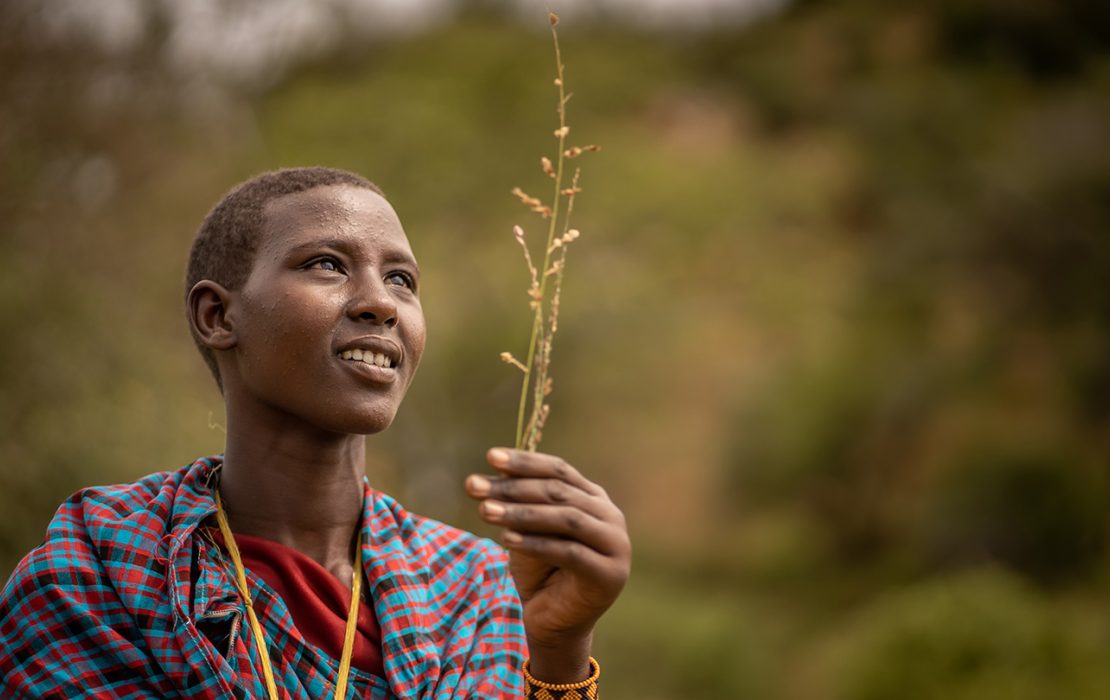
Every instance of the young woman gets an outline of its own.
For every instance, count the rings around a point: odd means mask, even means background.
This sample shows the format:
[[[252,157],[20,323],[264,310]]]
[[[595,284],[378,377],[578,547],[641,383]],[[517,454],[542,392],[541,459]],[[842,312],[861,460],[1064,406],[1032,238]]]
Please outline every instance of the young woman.
[[[1,697],[394,698],[596,697],[599,667],[589,654],[594,626],[622,589],[629,573],[630,547],[622,514],[599,487],[558,457],[494,447],[485,457],[497,476],[471,475],[464,486],[486,521],[502,526],[502,546],[408,511],[365,479],[365,437],[389,427],[419,364],[425,341],[417,264],[396,214],[375,185],[351,172],[305,167],[262,174],[234,188],[207,216],[194,241],[187,276],[187,315],[195,341],[221,388],[228,412],[225,453],[130,484],[84,489],[61,506],[41,544],[22,561],[0,597],[0,693]]]

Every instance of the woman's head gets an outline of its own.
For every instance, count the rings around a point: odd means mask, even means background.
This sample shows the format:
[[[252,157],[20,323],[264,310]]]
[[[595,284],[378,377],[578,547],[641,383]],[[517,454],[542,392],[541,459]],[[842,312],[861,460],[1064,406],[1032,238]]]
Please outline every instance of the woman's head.
[[[392,420],[418,365],[425,339],[424,320],[417,293],[419,270],[397,215],[375,186],[354,173],[317,168],[268,172],[237,187],[208,216],[197,237],[190,260],[188,310],[193,334],[230,403],[295,415],[327,431],[369,434],[385,428]]]
[[[185,292],[187,297],[196,283],[202,280],[211,280],[230,290],[239,289],[245,281],[252,267],[263,225],[264,209],[269,202],[280,197],[321,186],[343,184],[366,188],[385,196],[378,186],[360,175],[344,170],[321,167],[302,167],[263,172],[237,185],[227,192],[205,217],[193,241],[186,272]],[[213,352],[201,343],[194,331],[194,340],[218,383],[222,385]]]

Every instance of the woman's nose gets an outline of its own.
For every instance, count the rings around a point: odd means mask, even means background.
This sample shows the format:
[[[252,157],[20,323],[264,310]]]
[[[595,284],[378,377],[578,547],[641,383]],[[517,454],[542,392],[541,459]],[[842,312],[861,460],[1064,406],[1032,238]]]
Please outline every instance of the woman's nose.
[[[395,326],[397,322],[397,303],[382,280],[369,279],[359,282],[355,289],[347,309],[348,316],[356,320],[367,321],[389,327]]]

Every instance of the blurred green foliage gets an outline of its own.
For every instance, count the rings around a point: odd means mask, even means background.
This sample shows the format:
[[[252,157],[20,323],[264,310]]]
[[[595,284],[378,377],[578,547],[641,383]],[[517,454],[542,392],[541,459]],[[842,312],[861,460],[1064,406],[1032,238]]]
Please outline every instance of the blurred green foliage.
[[[1086,575],[1101,562],[1106,546],[1105,510],[1108,499],[1102,473],[1084,469],[1082,464],[1068,459],[1063,448],[1058,454],[984,455],[969,459],[951,469],[934,489],[931,497],[926,497],[925,538],[928,548],[946,562],[982,562],[985,558],[1003,562],[1037,580],[1052,582]]]
[[[637,552],[633,580],[598,634],[607,698],[1102,698],[1107,691],[1110,462],[1110,14],[1099,2],[938,2],[928,8],[832,0],[800,2],[759,25],[690,35],[638,34],[614,25],[570,25],[563,32],[574,138],[605,148],[584,164],[583,188],[553,370],[556,386],[545,443],[604,483],[628,513]],[[10,265],[0,280],[0,374],[5,396],[0,405],[0,573],[38,541],[56,504],[83,485],[126,480],[221,449],[221,401],[190,341],[180,310],[185,256],[195,227],[223,190],[256,170],[318,162],[358,170],[381,184],[401,215],[422,265],[431,339],[420,375],[395,426],[370,440],[370,477],[416,510],[483,532],[459,486],[487,446],[510,440],[518,384],[496,355],[523,346],[527,325],[526,274],[509,230],[541,228],[507,193],[514,184],[539,193],[554,115],[551,59],[541,17],[533,31],[483,10],[425,35],[340,47],[260,94],[191,92],[152,61],[159,39],[127,60],[11,40],[0,49],[0,232]]]
[[[996,571],[935,580],[884,596],[864,609],[846,629],[841,658],[829,662],[832,692],[815,692],[813,697],[836,697],[851,700],[882,700],[896,697],[911,700],[932,698],[1022,700],[1069,697],[1097,698],[1110,693],[1110,674],[1104,662],[1104,640],[1089,640],[1070,629],[1067,623],[1054,618],[1039,598],[1010,577]]]

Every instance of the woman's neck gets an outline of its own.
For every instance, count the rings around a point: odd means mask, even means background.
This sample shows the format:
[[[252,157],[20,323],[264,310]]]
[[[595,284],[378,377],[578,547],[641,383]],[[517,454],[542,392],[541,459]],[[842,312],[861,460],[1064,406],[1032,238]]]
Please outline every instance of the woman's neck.
[[[247,420],[233,421],[229,414],[227,442],[220,481],[220,494],[233,532],[261,537],[290,546],[321,564],[341,581],[349,585],[354,541],[361,522],[363,499],[362,479],[365,461],[365,437],[358,435],[317,434],[309,436],[294,430],[268,430]]]

